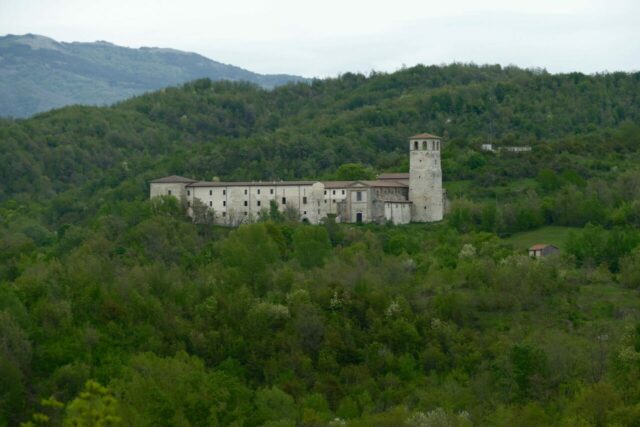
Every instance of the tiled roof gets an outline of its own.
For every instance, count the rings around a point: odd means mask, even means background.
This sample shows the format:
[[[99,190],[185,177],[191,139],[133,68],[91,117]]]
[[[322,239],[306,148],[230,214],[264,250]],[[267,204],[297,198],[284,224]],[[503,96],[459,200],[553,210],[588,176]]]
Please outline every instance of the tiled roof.
[[[440,137],[432,134],[426,133],[419,133],[421,134],[414,135],[409,138],[411,139],[440,139]]]
[[[406,180],[410,178],[410,174],[408,172],[404,173],[384,173],[378,176],[377,179],[380,180]]]
[[[212,182],[204,181],[198,181],[192,183],[187,186],[190,187],[220,187],[243,186],[263,186],[272,187],[285,186],[308,185],[313,185],[316,181],[263,181],[241,182],[224,182],[216,181]]]
[[[173,175],[153,180],[152,179],[151,183],[193,183],[197,181],[195,180],[175,175]]]
[[[528,249],[531,250],[540,250],[544,249],[548,247],[555,247],[554,245],[546,244],[535,244]]]

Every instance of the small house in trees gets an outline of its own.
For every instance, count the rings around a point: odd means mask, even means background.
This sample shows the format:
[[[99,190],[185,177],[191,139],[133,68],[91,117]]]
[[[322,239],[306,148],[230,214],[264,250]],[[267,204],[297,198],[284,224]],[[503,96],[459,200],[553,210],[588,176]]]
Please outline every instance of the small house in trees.
[[[560,249],[553,245],[547,244],[535,244],[528,249],[529,255],[532,257],[543,257],[558,253]]]

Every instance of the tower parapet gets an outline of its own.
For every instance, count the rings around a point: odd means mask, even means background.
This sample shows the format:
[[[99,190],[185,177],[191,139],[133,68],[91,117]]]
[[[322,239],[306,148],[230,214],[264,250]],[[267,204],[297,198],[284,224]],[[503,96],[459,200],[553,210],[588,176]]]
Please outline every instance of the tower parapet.
[[[443,220],[443,199],[442,176],[440,152],[441,148],[441,138],[431,134],[423,133],[409,137],[410,154],[409,199],[412,203],[412,222],[431,222]]]

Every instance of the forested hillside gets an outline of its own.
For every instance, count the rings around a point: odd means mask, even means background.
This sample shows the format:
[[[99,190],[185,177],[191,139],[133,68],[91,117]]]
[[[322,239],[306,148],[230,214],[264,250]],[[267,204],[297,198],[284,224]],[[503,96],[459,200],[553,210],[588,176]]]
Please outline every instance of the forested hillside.
[[[640,426],[640,74],[556,75],[534,70],[454,64],[440,67],[417,66],[389,74],[355,75],[265,90],[248,84],[202,80],[134,98],[111,107],[67,107],[24,120],[0,120],[0,425],[102,425],[408,426]],[[284,179],[349,178],[408,169],[407,136],[424,131],[443,135],[443,175],[451,204],[444,222],[403,226],[304,225],[267,210],[257,223],[234,229],[191,223],[175,198],[148,200],[148,180],[175,173],[200,179]],[[559,256],[536,260],[504,238],[545,226],[564,227],[568,234]],[[482,142],[502,146],[530,145],[531,153],[482,152]]]
[[[248,81],[266,88],[271,88],[288,82],[305,81],[303,77],[287,75],[265,75],[252,72],[239,67],[214,61],[198,54],[171,49],[146,47],[138,49],[127,48],[103,41],[90,43],[75,42],[71,43],[61,42],[39,35],[28,34],[20,36],[10,35],[0,37],[0,117],[25,117],[54,108],[75,104],[92,105],[106,105],[147,92],[201,78],[216,80]]]

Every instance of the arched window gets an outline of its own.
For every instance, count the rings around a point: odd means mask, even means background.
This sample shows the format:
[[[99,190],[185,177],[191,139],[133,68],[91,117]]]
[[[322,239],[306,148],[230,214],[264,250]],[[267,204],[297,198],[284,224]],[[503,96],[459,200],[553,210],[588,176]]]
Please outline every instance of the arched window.
[[[427,150],[427,141],[423,141],[423,150]]]
[[[418,141],[414,141],[414,150],[418,150]]]

